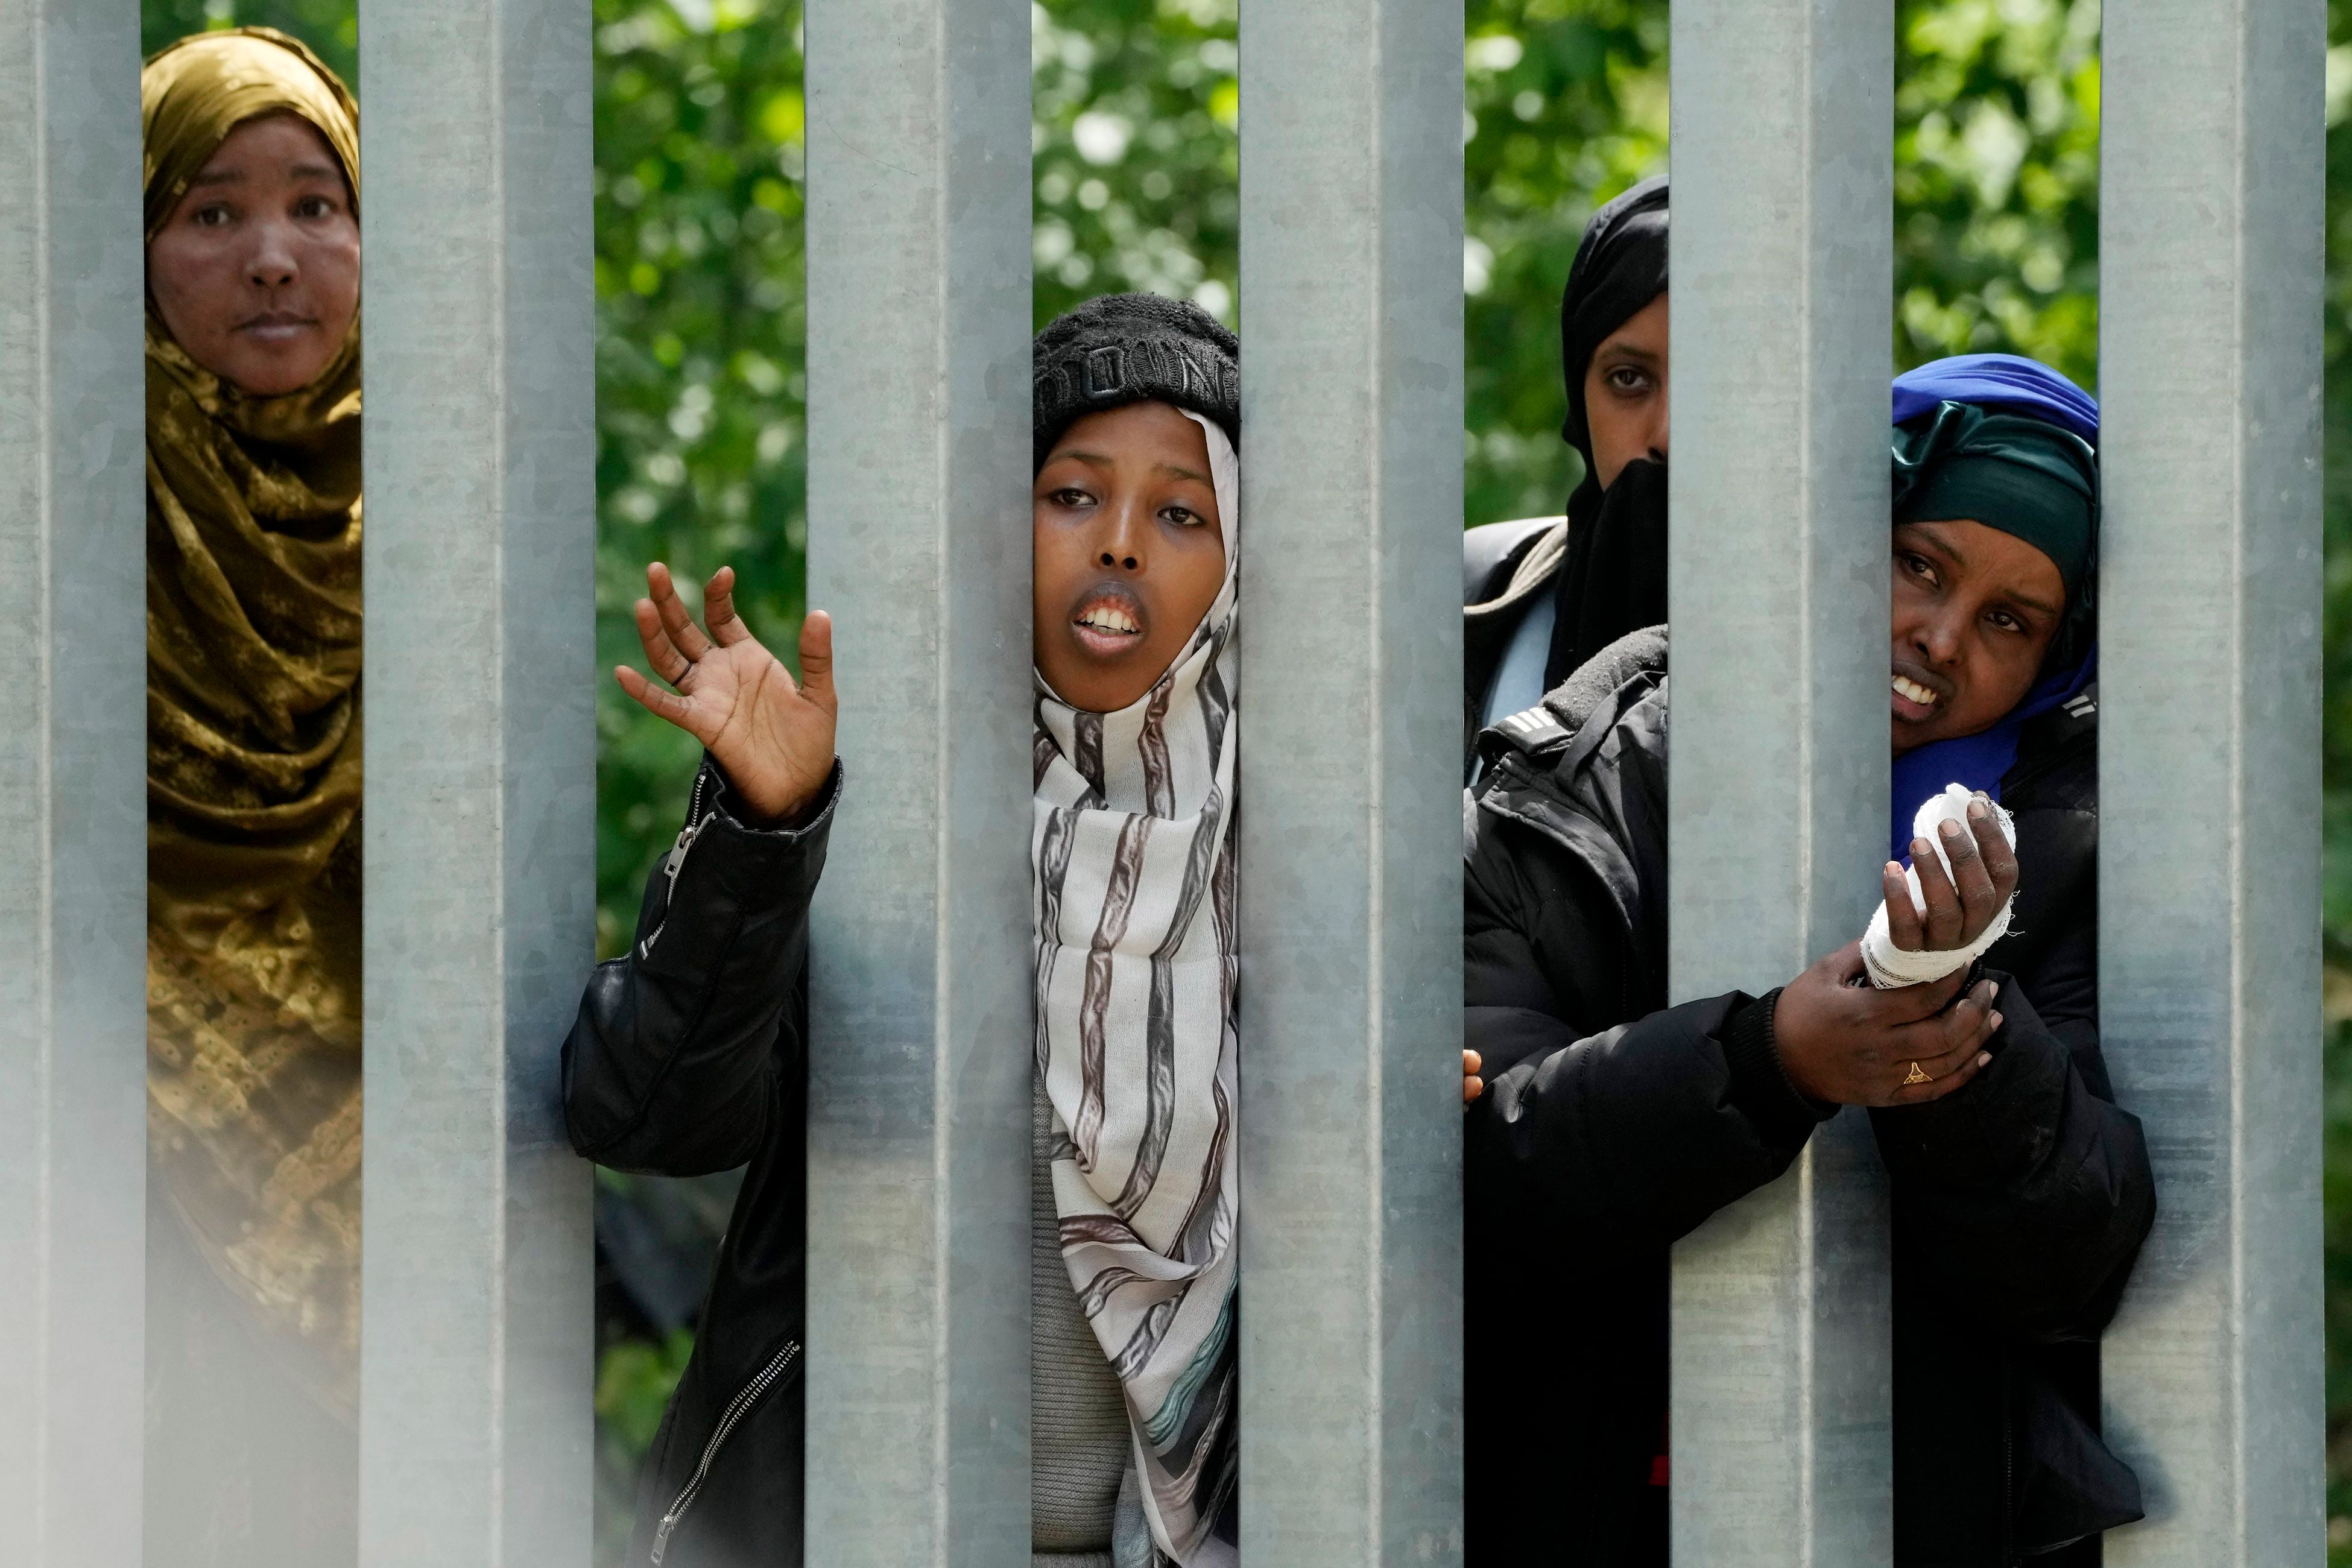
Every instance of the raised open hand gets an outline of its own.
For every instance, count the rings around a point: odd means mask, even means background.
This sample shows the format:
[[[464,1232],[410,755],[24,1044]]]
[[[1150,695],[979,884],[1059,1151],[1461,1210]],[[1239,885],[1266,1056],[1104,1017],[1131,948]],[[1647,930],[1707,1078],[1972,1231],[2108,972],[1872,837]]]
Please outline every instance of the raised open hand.
[[[636,601],[634,616],[646,656],[652,669],[676,690],[666,690],[626,665],[615,668],[622,689],[648,710],[692,734],[708,750],[750,812],[766,823],[787,819],[805,809],[822,789],[834,765],[837,703],[833,682],[830,618],[824,611],[812,611],[804,619],[799,642],[803,682],[795,683],[789,670],[756,638],[734,610],[732,567],[719,567],[704,588],[707,636],[685,609],[666,564],[656,562],[646,567],[650,597]]]

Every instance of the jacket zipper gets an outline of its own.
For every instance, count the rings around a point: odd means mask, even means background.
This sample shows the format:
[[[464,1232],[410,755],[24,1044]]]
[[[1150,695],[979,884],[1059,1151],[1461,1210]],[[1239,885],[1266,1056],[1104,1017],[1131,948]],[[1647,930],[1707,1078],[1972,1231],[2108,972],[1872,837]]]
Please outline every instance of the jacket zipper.
[[[650,1551],[649,1562],[657,1568],[664,1559],[667,1542],[677,1526],[692,1506],[723,1443],[753,1404],[789,1370],[803,1350],[797,1341],[788,1341],[771,1360],[729,1403],[702,1450],[695,1471],[659,1522]]]
[[[703,801],[709,773],[707,768],[698,773],[691,795],[687,819],[663,865],[663,871],[668,883],[664,900],[664,918],[640,944],[639,958],[649,956],[651,950],[666,928],[667,910],[674,900],[676,880],[704,822]]]

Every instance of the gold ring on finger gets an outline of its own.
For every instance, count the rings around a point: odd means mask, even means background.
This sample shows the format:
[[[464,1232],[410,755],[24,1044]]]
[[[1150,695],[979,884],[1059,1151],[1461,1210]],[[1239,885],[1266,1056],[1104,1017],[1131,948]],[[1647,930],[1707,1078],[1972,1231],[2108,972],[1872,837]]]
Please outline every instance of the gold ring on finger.
[[[1926,1072],[1916,1059],[1909,1063],[1908,1072],[1902,1082],[1905,1087],[1933,1081],[1933,1077]]]

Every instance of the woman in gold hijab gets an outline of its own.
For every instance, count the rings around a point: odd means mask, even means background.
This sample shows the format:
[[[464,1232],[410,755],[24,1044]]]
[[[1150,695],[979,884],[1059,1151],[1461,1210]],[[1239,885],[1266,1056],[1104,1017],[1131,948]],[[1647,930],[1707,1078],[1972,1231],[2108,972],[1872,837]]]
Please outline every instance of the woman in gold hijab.
[[[361,439],[357,115],[348,89],[308,48],[282,33],[246,27],[187,37],[150,59],[142,76],[148,263],[147,368],[151,1239],[149,1562],[331,1564],[352,1558],[360,1217]]]

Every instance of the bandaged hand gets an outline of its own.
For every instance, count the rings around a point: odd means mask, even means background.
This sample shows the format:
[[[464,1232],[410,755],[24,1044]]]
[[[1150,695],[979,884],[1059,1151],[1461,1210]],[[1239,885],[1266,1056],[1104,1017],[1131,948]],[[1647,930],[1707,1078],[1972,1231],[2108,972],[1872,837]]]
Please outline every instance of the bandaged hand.
[[[2019,877],[2011,816],[1979,791],[1972,795],[1957,784],[1922,805],[1915,822],[1911,872],[1889,860],[1882,873],[1884,900],[1861,944],[1870,984],[1881,990],[1925,983],[1966,968],[2006,932]]]

